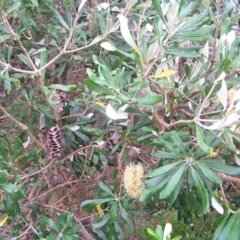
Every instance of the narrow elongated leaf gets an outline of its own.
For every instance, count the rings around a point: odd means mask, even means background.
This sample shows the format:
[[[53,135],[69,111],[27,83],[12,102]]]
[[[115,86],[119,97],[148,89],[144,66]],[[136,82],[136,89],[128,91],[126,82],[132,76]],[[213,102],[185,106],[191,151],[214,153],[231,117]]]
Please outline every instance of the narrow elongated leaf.
[[[137,46],[132,37],[128,27],[128,19],[124,16],[121,14],[118,15],[120,23],[120,28],[122,36],[127,43],[140,55],[141,55],[139,50]]]
[[[221,205],[214,196],[212,196],[211,201],[212,205],[217,212],[221,214],[225,213],[224,212],[224,210],[222,206]]]
[[[172,140],[184,155],[187,155],[185,147],[182,141],[177,132],[172,131],[170,134],[170,136]]]
[[[85,84],[92,90],[98,93],[106,95],[114,95],[113,91],[112,91],[109,89],[103,86],[104,85],[97,84],[91,80],[90,79],[86,79],[88,80],[85,80]]]
[[[122,202],[119,202],[120,212],[120,213],[122,217],[127,223],[130,230],[133,231],[134,229],[134,227],[127,213],[121,203]]]
[[[1,220],[0,221],[0,227],[2,227],[5,223],[9,217],[7,216],[5,217]]]
[[[178,148],[177,149],[174,142],[174,144],[167,141],[162,138],[161,140],[160,138],[160,142],[162,142],[164,144],[165,148],[166,148],[171,152],[177,155],[179,159],[180,158],[185,158],[186,156],[180,152]]]
[[[163,199],[168,197],[175,189],[177,184],[180,184],[178,183],[183,181],[183,180],[182,176],[186,168],[186,164],[185,163],[180,166],[178,166],[178,169],[172,177],[168,183],[163,189],[160,193],[160,198]]]
[[[143,96],[138,96],[136,97],[136,101],[141,104],[148,105],[153,105],[158,103],[162,101],[163,100],[163,96],[162,95],[158,95],[150,93],[149,92],[146,96],[142,97]]]
[[[32,4],[37,7],[38,7],[38,0],[31,0]]]
[[[107,185],[102,182],[99,182],[98,186],[104,191],[113,197],[115,197],[115,196],[112,192],[108,187]]]
[[[111,216],[110,212],[107,212],[109,213],[103,215],[102,217],[98,219],[96,223],[92,224],[92,228],[94,229],[98,229],[104,226],[109,220]]]
[[[17,186],[17,185],[9,183],[0,183],[0,188],[4,190],[6,192],[10,194],[18,191],[19,189]]]
[[[55,108],[53,107],[56,107],[56,105],[54,101],[52,101],[52,97],[54,92],[53,91],[48,89],[46,86],[42,85],[41,84],[40,89],[44,92],[46,99],[51,106],[51,107]]]
[[[212,169],[213,170],[217,171],[230,175],[240,175],[240,167],[237,167],[226,165],[224,160],[218,159],[206,159],[199,162],[204,166],[206,166]]]
[[[41,216],[42,220],[46,223],[53,229],[57,232],[59,230],[57,224],[54,223],[52,219],[48,218],[45,216]]]
[[[41,68],[46,65],[46,64],[48,61],[48,52],[49,51],[45,50],[41,52],[40,59],[40,68]],[[42,71],[42,77],[44,80],[45,76],[46,69]]]
[[[157,177],[155,177],[146,181],[145,183],[147,187],[141,195],[139,199],[141,201],[146,201],[146,200],[160,192],[160,191],[169,181],[172,176],[172,175],[175,171],[176,170],[172,170],[171,173],[167,172],[168,173],[163,173],[163,174]]]
[[[222,219],[222,215],[221,218],[222,220],[220,224],[216,230],[213,237],[213,240],[219,240],[220,237],[227,221],[228,220],[230,215],[229,214],[225,214],[227,215]]]
[[[77,85],[74,84],[70,85],[54,84],[51,85],[47,87],[51,89],[56,89],[66,92],[72,92],[76,90],[77,89]]]
[[[158,151],[154,153],[153,152],[153,156],[161,158],[169,158],[174,159],[175,158],[179,158],[179,155],[175,153],[169,152]]]
[[[170,49],[165,51],[166,54],[175,55],[180,57],[191,58],[195,58],[199,56],[201,54],[196,52],[197,51],[179,51],[179,49]]]
[[[11,6],[11,7],[6,10],[6,16],[17,9],[21,6],[21,2],[16,2],[16,3]]]
[[[227,86],[225,81],[223,78],[222,83],[221,89],[217,92],[217,95],[220,101],[223,106],[223,110],[225,111],[227,106]]]
[[[226,35],[231,31],[232,27],[232,23],[231,18],[227,17],[221,25],[221,31],[220,36],[222,36],[223,34],[227,34]]]
[[[178,15],[179,19],[181,19],[185,17],[192,12],[198,8],[198,4],[194,2],[186,2],[181,6],[180,10],[179,17]]]
[[[146,178],[149,178],[161,175],[162,174],[167,172],[173,168],[184,162],[185,161],[177,161],[179,162],[175,162],[164,166],[159,168],[157,168],[150,172],[145,175]]]
[[[240,227],[239,229],[240,223],[240,213],[238,212],[233,215],[236,215],[234,219],[232,221],[233,223],[232,228],[230,225],[229,227],[231,227],[231,231],[230,232],[228,236],[228,239],[239,239],[240,233]],[[226,226],[227,229],[228,225],[228,223]],[[234,216],[230,217],[233,218],[233,217]],[[224,230],[223,233],[224,235]]]
[[[198,145],[202,150],[204,153],[210,156],[212,151],[211,147],[209,146],[205,143],[203,133],[201,128],[196,124],[196,136],[198,144]]]
[[[2,43],[6,41],[6,40],[11,38],[13,36],[6,34],[2,34],[0,37],[0,43]]]
[[[168,237],[172,231],[172,224],[170,223],[166,223],[164,230],[164,233],[163,240],[167,240],[168,238]]]
[[[209,208],[209,200],[208,193],[203,183],[203,182],[199,176],[194,168],[191,168],[192,178],[193,176],[194,185],[196,186],[198,193],[198,195],[201,200],[202,209],[204,214],[207,213],[207,212]]]
[[[51,10],[53,14],[56,18],[65,28],[69,29],[69,27],[59,12],[51,6],[49,4],[48,6]]]
[[[7,174],[7,170],[1,170],[0,173],[0,181],[1,183],[5,181]]]
[[[153,229],[149,228],[147,228],[147,233],[153,237],[158,240],[161,240],[158,236]]]
[[[19,59],[31,69],[32,69],[32,66],[28,59],[25,55],[21,54],[20,54],[18,55],[17,55]]]
[[[156,75],[152,75],[149,77],[154,78],[161,78],[170,76],[174,75],[177,71],[169,69],[169,70],[164,71],[160,74]]]
[[[116,199],[114,198],[104,198],[106,199],[101,199],[87,200],[83,202],[82,202],[81,206],[82,208],[89,207],[95,207],[97,205],[102,204],[106,202],[113,201]]]
[[[78,12],[79,13],[87,1],[88,0],[82,0],[80,4],[79,3]]]
[[[240,231],[238,223],[239,213],[235,213],[230,217],[226,223],[226,224],[223,229],[220,236],[219,236],[218,240],[234,239],[238,239]],[[233,237],[229,238],[231,234],[231,236]]]
[[[212,182],[220,185],[221,183],[222,185],[222,179],[214,172],[208,167],[204,165],[199,161],[196,161],[196,163],[201,170],[204,175],[208,178],[208,180]]]
[[[100,69],[100,71],[104,78],[107,83],[111,86],[113,84],[113,80],[109,70],[106,65],[102,62],[99,61],[96,57],[97,56],[93,56],[93,59],[94,63],[98,65]]]
[[[154,7],[162,21],[165,23],[166,23],[166,19],[165,18],[161,7],[160,2],[159,0],[152,0],[153,7]]]

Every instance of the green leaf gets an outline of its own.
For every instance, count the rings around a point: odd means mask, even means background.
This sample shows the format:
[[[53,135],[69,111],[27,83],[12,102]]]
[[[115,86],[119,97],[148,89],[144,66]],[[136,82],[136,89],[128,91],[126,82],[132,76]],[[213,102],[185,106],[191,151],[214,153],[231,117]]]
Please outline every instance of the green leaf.
[[[6,162],[8,160],[8,156],[6,148],[2,141],[0,141],[0,157],[2,157]]]
[[[92,90],[98,93],[106,95],[114,95],[113,91],[112,91],[105,87],[101,85],[94,83],[92,80],[88,79],[83,82]]]
[[[57,230],[59,230],[57,226],[53,221],[52,219],[45,217],[47,216],[42,216],[42,220],[50,226],[51,228],[57,232],[59,231]]]
[[[49,51],[45,50],[41,52],[40,59],[40,68],[41,68],[46,65],[46,64],[48,61],[48,52]],[[46,69],[42,71],[42,77],[44,80],[45,76]]]
[[[156,232],[156,233],[158,236],[160,240],[162,240],[163,234],[164,234],[163,231],[162,227],[159,225],[157,225]]]
[[[180,164],[184,162],[185,161],[178,161],[173,163],[172,163],[159,168],[157,168],[150,172],[145,175],[146,178],[150,178],[158,176],[169,171]]]
[[[153,179],[148,179],[145,183],[147,187],[141,195],[139,199],[141,201],[145,201],[151,197],[157,194],[169,181],[172,175],[175,171],[175,169],[172,169],[170,173],[168,172],[156,177],[152,178]]]
[[[190,13],[194,11],[198,8],[198,4],[194,2],[184,2],[180,9],[179,15],[178,18],[181,19],[185,17],[190,14]]]
[[[221,238],[222,232],[223,230],[225,225],[226,225],[227,220],[228,220],[230,215],[228,214],[224,216],[221,216],[220,218],[221,222],[217,229],[216,230],[213,237],[213,240],[219,240],[220,236]]]
[[[179,155],[175,153],[171,152],[168,152],[158,151],[152,154],[152,155],[156,157],[163,158],[168,158],[172,159],[179,158]]]
[[[46,86],[42,85],[41,84],[40,88],[44,93],[47,101],[51,107],[54,107],[52,108],[56,107],[56,105],[54,101],[52,101],[52,97],[54,92],[53,91],[48,89]]]
[[[38,0],[31,0],[32,4],[37,7],[38,7]]]
[[[197,51],[180,51],[180,48],[175,48],[177,49],[169,49],[163,52],[167,53],[165,54],[180,56],[178,57],[191,58],[195,58],[201,55],[200,54],[200,53],[195,52]]]
[[[222,179],[214,172],[208,167],[205,167],[207,166],[201,164],[201,161],[195,161],[196,165],[200,168],[202,172],[208,179],[210,181],[217,184],[221,185],[222,183]]]
[[[31,63],[30,63],[28,58],[24,55],[22,54],[18,54],[20,55],[17,55],[19,59],[31,69],[32,69],[32,67]]]
[[[221,31],[220,36],[222,36],[223,34],[227,34],[226,35],[231,31],[232,27],[232,22],[230,18],[228,16],[221,25]]]
[[[182,163],[179,167],[178,165],[178,170],[172,176],[170,180],[160,193],[160,199],[164,199],[168,197],[175,189],[178,184],[183,181],[183,177],[182,177],[184,172],[186,168],[187,167],[185,163]]]
[[[199,162],[204,166],[206,166],[216,171],[222,172],[228,175],[240,175],[240,167],[237,167],[226,165],[224,160],[218,159],[206,159]]]
[[[119,202],[120,212],[121,215],[124,220],[128,225],[129,228],[132,232],[134,229],[134,227],[126,211],[122,205],[121,202]]]
[[[21,2],[17,2],[15,3],[11,6],[11,7],[6,10],[6,16],[12,12],[16,10],[21,6]]]
[[[56,89],[66,92],[72,92],[76,90],[77,89],[77,85],[74,84],[70,85],[54,84],[51,85],[47,87],[51,89]]]
[[[159,16],[164,23],[166,23],[166,20],[162,11],[161,4],[160,6],[160,1],[158,0],[152,0],[152,3],[154,8],[157,12]]]
[[[172,153],[173,153],[177,156],[179,156],[176,158],[185,158],[186,156],[184,154],[180,153],[179,149],[176,147],[174,141],[172,142],[174,143],[164,140],[165,139],[161,138],[161,135],[159,135],[160,139],[159,139],[161,143],[163,143],[165,147],[166,148]]]
[[[63,26],[69,30],[69,27],[59,12],[50,5],[48,3],[48,7],[49,7],[56,18]]]
[[[99,182],[98,186],[104,191],[113,197],[115,197],[115,196],[112,192],[108,187],[108,186],[103,183],[104,182]]]
[[[147,233],[153,237],[158,240],[162,240],[162,239],[158,237],[158,236],[153,229],[149,228],[147,228]]]
[[[84,134],[79,131],[74,131],[72,132],[85,142],[89,142],[90,140],[88,136]]]
[[[138,96],[136,97],[136,101],[141,104],[148,105],[153,105],[158,103],[162,101],[163,100],[163,96],[161,95],[159,95],[148,92],[146,96],[142,97],[144,96]]]
[[[20,86],[20,82],[19,79],[11,78],[7,75],[9,74],[7,73],[4,75],[0,75],[0,81],[4,81],[4,85],[5,83],[9,83],[10,86],[12,85],[10,83],[13,83],[15,88],[18,90]],[[4,89],[8,90],[8,88],[6,88]]]
[[[201,200],[202,209],[204,214],[206,214],[209,208],[209,200],[208,193],[203,183],[203,182],[199,176],[196,171],[193,167],[191,167],[191,171],[194,183],[197,189],[198,195]]]
[[[229,69],[231,65],[232,61],[231,59],[227,58],[225,59],[224,59],[219,67],[219,71],[218,69],[219,76],[222,72],[228,72]]]
[[[0,43],[2,43],[11,38],[12,36],[7,34],[3,34],[1,35],[0,36]]]
[[[1,170],[0,173],[0,183],[4,182],[6,179],[7,174],[7,170]]]
[[[231,240],[232,239],[239,239],[240,233],[240,227],[239,229],[240,223],[240,213],[238,212],[234,214],[233,213],[233,217],[232,215],[231,217],[228,221],[224,229],[223,229],[221,237],[225,235],[226,236]]]
[[[10,194],[17,192],[19,189],[17,185],[9,183],[0,183],[0,188],[1,188],[6,192]]]
[[[83,208],[88,207],[92,207],[92,208],[99,204],[102,204],[108,202],[113,201],[116,199],[114,198],[106,198],[104,199],[99,199],[87,200],[81,203],[81,207]]]
[[[92,224],[92,229],[98,229],[103,227],[109,220],[111,216],[111,213],[109,212],[103,215],[103,216],[98,219],[96,223]]]
[[[234,213],[228,220],[228,216],[223,220],[218,228],[215,233],[214,236],[213,240],[218,240],[235,239],[239,239],[240,229],[239,230],[240,213],[238,212],[236,213]]]
[[[187,155],[185,147],[182,141],[177,132],[173,131],[170,133],[170,136],[172,140],[175,144],[185,156]]]
[[[93,61],[94,63],[99,65],[99,68],[101,73],[108,84],[111,85],[113,84],[113,80],[109,70],[106,65],[98,60],[94,54],[93,56]]]
[[[210,156],[212,151],[212,148],[205,143],[203,133],[201,128],[196,124],[196,136],[198,144],[198,145],[201,149],[206,155]]]
[[[13,46],[11,45],[7,47],[6,55],[6,59],[9,63],[12,54],[13,48]],[[12,75],[12,77],[16,77],[14,76]]]
[[[178,30],[174,36],[175,37],[180,38],[186,40],[190,40],[198,42],[201,41],[205,41],[211,39],[213,30],[215,29],[215,25],[205,25],[195,30],[187,31],[185,31],[181,28]]]

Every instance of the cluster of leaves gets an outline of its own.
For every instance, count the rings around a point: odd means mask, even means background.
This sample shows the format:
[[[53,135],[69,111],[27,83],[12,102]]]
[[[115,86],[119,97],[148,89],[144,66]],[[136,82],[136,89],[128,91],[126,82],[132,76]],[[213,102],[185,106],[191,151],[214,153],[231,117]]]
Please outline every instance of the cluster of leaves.
[[[57,239],[77,239],[81,226],[85,231],[85,238],[91,236],[72,213],[63,214],[55,221],[49,217],[49,208],[61,213],[67,211],[34,196],[39,193],[42,197],[59,184],[45,176],[46,170],[60,174],[60,169],[65,168],[70,164],[79,182],[96,169],[100,171],[107,165],[113,165],[115,171],[111,181],[98,183],[98,193],[94,199],[82,202],[81,207],[90,213],[97,208],[99,217],[89,231],[97,239],[124,239],[126,229],[134,230],[131,215],[148,214],[154,211],[177,209],[179,219],[191,224],[192,216],[206,216],[212,208],[222,215],[212,223],[216,229],[213,239],[239,239],[239,198],[240,191],[237,187],[240,173],[239,142],[240,96],[238,71],[240,59],[239,46],[239,9],[235,2],[207,1],[199,2],[179,0],[114,1],[95,4],[91,1],[18,0],[14,2],[3,0],[0,4],[1,21],[0,26],[0,110],[2,114],[0,138],[0,190],[2,194],[0,206],[0,212],[3,220],[0,224],[6,228],[4,235],[14,239],[30,233],[36,238]],[[123,188],[121,181],[124,163],[141,159],[146,170],[146,188],[138,200],[131,199]],[[39,132],[42,128],[40,119],[43,114],[46,120],[44,127],[50,129],[56,125],[61,131],[63,146],[57,141],[62,155],[56,165],[56,159],[49,159],[44,139],[40,139]],[[158,239],[170,239],[170,227],[167,223],[165,234],[159,225],[155,231],[146,227],[146,233]],[[140,144],[140,150],[147,148],[153,150],[149,160],[136,151],[134,159],[129,151],[135,143]],[[86,69],[87,77],[80,77],[77,67]],[[67,93],[66,97],[60,98],[62,92]],[[104,147],[110,142],[112,147]]]

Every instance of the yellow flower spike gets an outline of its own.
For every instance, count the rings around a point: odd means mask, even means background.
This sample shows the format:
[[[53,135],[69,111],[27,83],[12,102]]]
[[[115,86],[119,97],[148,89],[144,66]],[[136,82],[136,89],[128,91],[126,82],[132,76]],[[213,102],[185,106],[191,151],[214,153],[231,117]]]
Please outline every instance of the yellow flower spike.
[[[123,179],[124,186],[128,195],[132,198],[137,198],[141,195],[145,188],[144,179],[144,171],[141,163],[136,165],[128,164],[130,165],[127,165],[124,172]]]

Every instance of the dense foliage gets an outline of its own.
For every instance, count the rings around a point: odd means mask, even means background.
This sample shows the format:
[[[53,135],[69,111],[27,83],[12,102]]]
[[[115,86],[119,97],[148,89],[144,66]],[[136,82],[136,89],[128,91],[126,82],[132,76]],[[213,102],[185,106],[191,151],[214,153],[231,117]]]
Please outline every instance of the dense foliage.
[[[240,65],[239,6],[235,0],[228,1],[140,0],[89,1],[83,0],[18,0],[14,1],[0,0],[0,113],[0,239],[130,239],[134,235],[134,239],[239,239],[240,233],[240,130],[239,126],[240,112],[240,79],[238,75]],[[186,233],[177,234],[172,218],[173,212],[177,214],[178,220],[190,225],[195,218],[202,218],[213,231],[212,236],[196,235],[192,238]],[[143,232],[139,233],[138,219],[145,219]],[[158,224],[159,218],[164,218],[163,224]]]

